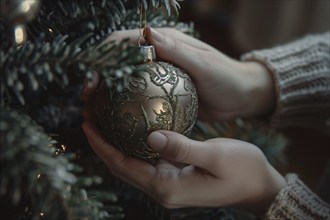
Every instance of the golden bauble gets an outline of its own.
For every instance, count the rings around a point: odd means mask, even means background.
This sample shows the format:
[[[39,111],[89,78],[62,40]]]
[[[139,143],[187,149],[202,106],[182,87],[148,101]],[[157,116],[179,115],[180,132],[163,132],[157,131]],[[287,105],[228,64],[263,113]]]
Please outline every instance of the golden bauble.
[[[168,63],[149,60],[150,61],[136,66],[138,74],[130,76],[129,81],[129,85],[124,91],[119,92],[114,89],[109,89],[103,80],[97,90],[95,108],[98,121],[101,130],[108,140],[111,143],[127,155],[143,159],[155,159],[159,157],[158,153],[154,152],[147,144],[147,137],[152,131],[159,130],[171,130],[185,135],[189,134],[195,122],[197,114],[198,104],[197,94],[193,83],[189,76],[182,70]]]

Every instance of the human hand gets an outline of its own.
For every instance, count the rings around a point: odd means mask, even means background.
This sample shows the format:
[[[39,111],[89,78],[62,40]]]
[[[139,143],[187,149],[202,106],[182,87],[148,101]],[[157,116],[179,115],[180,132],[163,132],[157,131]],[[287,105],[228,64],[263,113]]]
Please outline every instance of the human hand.
[[[232,59],[205,43],[172,28],[163,28],[153,29],[148,26],[145,31],[148,42],[156,47],[156,51],[158,58],[172,63],[184,69],[192,78],[196,87],[199,98],[199,118],[208,121],[233,119],[239,117],[249,117],[269,113],[274,109],[275,97],[274,86],[268,69],[263,65],[257,62],[242,62]],[[122,40],[129,37],[131,41],[136,44],[139,38],[139,30],[115,31],[105,42],[112,40]]]
[[[170,131],[158,131],[151,133],[148,139],[149,146],[159,152],[162,158],[154,165],[138,159],[126,156],[105,140],[91,116],[86,118],[83,128],[90,144],[95,152],[105,163],[112,174],[149,195],[165,207],[170,208],[193,207],[232,207],[239,208],[259,214],[263,213],[272,202],[279,191],[285,185],[285,180],[267,161],[265,157],[257,147],[251,144],[237,140],[220,138],[208,140],[204,142],[191,140],[184,136]]]
[[[148,136],[148,146],[159,152],[162,158],[154,165],[138,159],[126,156],[107,141],[100,131],[96,123],[93,102],[95,92],[99,79],[97,74],[90,86],[85,86],[82,92],[82,98],[85,102],[83,113],[84,118],[83,129],[90,144],[94,151],[105,163],[109,169],[114,175],[148,194],[164,206],[168,208],[191,207],[210,207],[227,206],[240,208],[260,214],[266,210],[285,183],[284,178],[269,164],[259,148],[251,144],[237,140],[220,138],[212,139],[202,142],[191,140],[184,136],[170,131],[155,131]]]

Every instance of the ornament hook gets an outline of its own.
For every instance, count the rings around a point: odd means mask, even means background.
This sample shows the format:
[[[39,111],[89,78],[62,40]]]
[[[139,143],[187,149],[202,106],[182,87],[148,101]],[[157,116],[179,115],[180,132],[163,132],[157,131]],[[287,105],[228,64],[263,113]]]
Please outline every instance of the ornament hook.
[[[137,43],[138,43],[138,46],[141,47],[141,40],[142,40],[146,39],[142,36],[140,36]]]
[[[138,40],[138,43],[137,41],[139,48],[141,45],[141,40],[145,40],[146,35],[145,33],[145,29],[147,26],[146,10],[144,7],[144,11],[143,13],[143,8],[142,3],[140,3],[140,7],[139,11],[140,19],[139,26],[140,36]],[[143,25],[144,22],[144,27],[142,27]],[[146,40],[145,43],[144,45],[146,45]],[[144,16],[144,20],[143,22],[143,18]]]

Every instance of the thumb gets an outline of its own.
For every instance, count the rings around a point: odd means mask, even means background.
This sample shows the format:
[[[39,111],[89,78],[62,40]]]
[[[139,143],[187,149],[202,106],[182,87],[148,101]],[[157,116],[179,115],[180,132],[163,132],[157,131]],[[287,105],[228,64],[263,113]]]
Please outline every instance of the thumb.
[[[175,132],[162,130],[160,131],[156,131],[151,133],[148,138],[148,145],[153,149],[158,152],[164,157],[171,160],[179,162],[184,163],[195,165],[206,169],[206,163],[211,153],[210,148],[207,143],[198,141],[192,140],[182,135]]]

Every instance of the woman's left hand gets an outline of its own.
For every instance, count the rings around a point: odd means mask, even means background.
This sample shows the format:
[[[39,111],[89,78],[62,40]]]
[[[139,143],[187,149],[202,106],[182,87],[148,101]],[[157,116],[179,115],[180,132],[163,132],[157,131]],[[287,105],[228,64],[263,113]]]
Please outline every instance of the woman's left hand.
[[[221,138],[211,139],[204,142],[195,141],[175,132],[167,131],[156,131],[150,134],[148,138],[149,146],[160,153],[162,157],[156,165],[134,158],[126,156],[107,141],[98,128],[93,108],[94,93],[97,81],[94,86],[83,88],[82,97],[86,103],[83,110],[84,121],[83,128],[89,142],[96,154],[105,162],[111,173],[123,180],[148,194],[164,206],[168,208],[207,206],[211,207],[228,206],[241,208],[258,213],[264,212],[274,199],[278,192],[285,185],[285,180],[268,162],[260,149],[253,145],[239,140]]]

